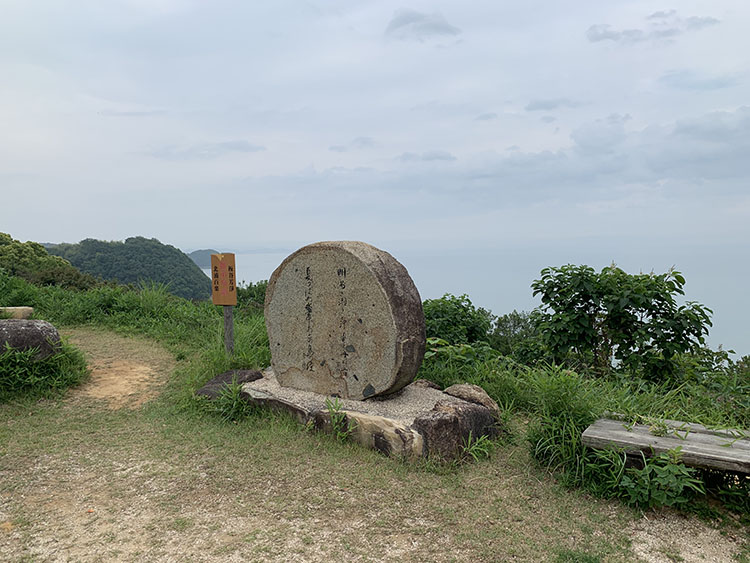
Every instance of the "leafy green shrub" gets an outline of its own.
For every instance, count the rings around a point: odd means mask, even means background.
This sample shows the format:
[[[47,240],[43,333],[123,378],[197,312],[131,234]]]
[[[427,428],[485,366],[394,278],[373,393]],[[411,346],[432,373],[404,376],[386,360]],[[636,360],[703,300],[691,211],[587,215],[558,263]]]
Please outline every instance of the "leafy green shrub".
[[[627,468],[620,482],[621,495],[628,504],[644,509],[663,506],[672,506],[685,504],[696,494],[705,494],[705,489],[702,481],[697,476],[699,471],[684,466],[679,460],[680,454],[678,449],[648,458],[643,456],[643,468]]]
[[[452,344],[465,344],[486,341],[492,325],[493,317],[491,313],[483,308],[475,308],[466,294],[457,297],[446,293],[442,298],[437,299],[425,300],[423,304],[427,337],[440,338]]]
[[[92,275],[80,272],[76,268],[69,265],[64,265],[58,264],[43,269],[29,270],[18,268],[17,275],[35,285],[48,286],[57,286],[65,288],[83,290],[92,288],[103,283]]]
[[[59,353],[41,360],[35,360],[36,349],[24,350],[7,349],[0,354],[0,402],[5,402],[14,398],[51,396],[70,386],[78,384],[87,374],[86,363],[82,353],[72,345],[63,342]]]
[[[538,329],[540,318],[539,311],[535,310],[529,313],[524,311],[520,312],[514,310],[508,314],[496,317],[491,332],[488,337],[491,346],[505,356],[511,357],[518,362],[528,365],[533,365],[544,362],[551,362],[552,358]]]
[[[265,301],[265,297],[268,284],[268,280],[264,280],[254,283],[253,282],[247,283],[243,282],[237,286],[237,308],[250,311],[263,311]]]
[[[561,267],[542,269],[541,278],[532,283],[533,293],[541,297],[542,304],[538,329],[557,362],[574,359],[579,366],[592,368],[599,373],[610,372],[614,360],[630,371],[653,381],[676,373],[676,355],[694,350],[703,345],[710,325],[711,310],[698,303],[677,304],[675,295],[684,295],[685,278],[674,269],[664,274],[628,274],[613,265],[605,268],[599,273],[587,266],[566,265]]]
[[[447,341],[443,339],[434,337],[428,337],[426,346],[425,359],[429,360],[433,358],[439,359],[443,358],[449,361],[455,362],[466,365],[475,365],[480,362],[484,362],[493,360],[499,357],[500,353],[487,344],[482,342],[473,345],[467,344],[451,344]]]

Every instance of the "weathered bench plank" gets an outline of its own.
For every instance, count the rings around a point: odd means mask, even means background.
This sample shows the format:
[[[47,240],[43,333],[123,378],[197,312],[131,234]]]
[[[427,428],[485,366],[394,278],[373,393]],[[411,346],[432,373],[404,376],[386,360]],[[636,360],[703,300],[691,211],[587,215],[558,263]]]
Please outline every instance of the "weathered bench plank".
[[[630,454],[643,453],[647,455],[658,454],[681,447],[681,461],[686,465],[700,468],[724,470],[750,474],[750,432],[737,430],[719,430],[709,429],[701,425],[668,420],[661,421],[667,426],[668,435],[658,436],[652,434],[650,426],[642,424],[629,425],[621,421],[604,418],[598,420],[583,432],[582,441],[584,445],[597,449],[621,449]]]

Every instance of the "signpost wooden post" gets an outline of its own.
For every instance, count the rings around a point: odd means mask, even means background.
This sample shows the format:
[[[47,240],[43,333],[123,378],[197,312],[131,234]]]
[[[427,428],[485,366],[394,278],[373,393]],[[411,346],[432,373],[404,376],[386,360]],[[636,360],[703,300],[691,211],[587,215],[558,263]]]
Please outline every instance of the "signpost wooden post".
[[[225,346],[228,353],[233,355],[234,349],[233,320],[233,308],[237,303],[235,257],[233,253],[211,254],[212,299],[214,304],[223,306],[224,316],[224,328]]]

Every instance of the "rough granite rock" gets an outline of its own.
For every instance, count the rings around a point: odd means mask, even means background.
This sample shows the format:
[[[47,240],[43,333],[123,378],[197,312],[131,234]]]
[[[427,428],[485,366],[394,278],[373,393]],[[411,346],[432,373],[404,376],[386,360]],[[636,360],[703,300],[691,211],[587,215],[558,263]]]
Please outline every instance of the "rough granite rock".
[[[257,370],[230,370],[215,377],[196,392],[196,395],[203,396],[213,399],[218,397],[225,386],[234,382],[242,384],[262,378],[262,373]]]
[[[388,253],[362,242],[352,241],[327,241],[305,246],[285,259],[271,276],[266,293],[265,316],[272,357],[272,366],[281,386],[357,400],[394,393],[410,383],[416,375],[424,354],[425,332],[421,298],[406,269]]]
[[[59,351],[61,342],[60,336],[56,328],[48,322],[40,320],[14,319],[0,320],[0,353],[9,348],[21,350],[38,349],[35,359],[42,360],[55,354]]]
[[[430,456],[445,459],[455,459],[460,457],[464,447],[468,442],[470,435],[473,440],[485,435],[491,437],[498,435],[494,417],[487,407],[467,402],[439,402],[432,410],[421,415],[415,419],[412,425],[423,437],[425,450]]]
[[[439,390],[441,390],[441,387],[435,383],[429,380],[425,379],[419,379],[414,381],[411,385],[416,386],[422,388],[429,388]]]
[[[479,386],[472,384],[465,383],[461,384],[455,384],[445,389],[444,393],[464,400],[473,403],[481,405],[490,410],[497,420],[500,416],[501,412],[497,403],[488,395],[484,389]]]
[[[380,416],[353,411],[342,411],[346,417],[346,428],[351,430],[350,439],[364,446],[378,451],[388,456],[412,460],[422,457],[424,453],[424,442],[421,435],[415,430],[395,420]],[[317,409],[311,413],[314,426],[317,430],[332,433],[334,432],[329,411],[324,409]]]

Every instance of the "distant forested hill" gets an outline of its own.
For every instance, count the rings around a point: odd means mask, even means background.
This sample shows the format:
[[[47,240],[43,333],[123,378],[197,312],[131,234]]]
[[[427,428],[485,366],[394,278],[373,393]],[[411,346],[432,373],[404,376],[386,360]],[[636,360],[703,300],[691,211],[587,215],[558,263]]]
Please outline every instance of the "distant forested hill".
[[[210,249],[201,249],[192,252],[186,255],[197,265],[202,269],[211,269],[211,254],[219,254],[218,250]]]
[[[95,277],[81,272],[60,256],[50,255],[43,245],[32,241],[23,243],[12,238],[9,234],[0,232],[0,273],[4,272],[12,276],[16,276],[38,285],[55,285],[66,288],[87,289],[96,286],[99,282]]]
[[[93,239],[86,239],[76,244],[65,243],[53,246],[48,249],[49,253],[63,257],[80,270],[107,280],[115,280],[121,283],[136,283],[142,280],[168,284],[169,290],[172,294],[191,299],[207,299],[211,293],[210,280],[192,260],[180,250],[170,245],[166,245],[155,239],[149,239],[142,237],[132,237],[123,241],[101,241]]]

